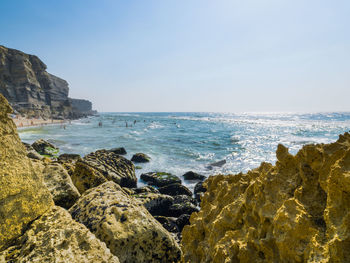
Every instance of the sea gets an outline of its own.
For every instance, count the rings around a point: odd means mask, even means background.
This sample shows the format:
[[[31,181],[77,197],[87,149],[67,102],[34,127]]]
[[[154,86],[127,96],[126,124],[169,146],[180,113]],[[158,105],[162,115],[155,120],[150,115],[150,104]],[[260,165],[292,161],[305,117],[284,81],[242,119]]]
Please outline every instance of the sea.
[[[76,153],[83,156],[99,149],[109,149],[117,147],[124,147],[127,152],[126,158],[130,159],[134,153],[142,152],[150,156],[151,162],[143,164],[137,164],[136,174],[138,179],[142,173],[155,171],[171,173],[180,177],[188,171],[193,171],[207,176],[219,174],[233,174],[246,171],[259,166],[261,162],[269,162],[274,164],[276,160],[275,152],[278,144],[283,144],[289,148],[290,153],[295,154],[304,144],[327,143],[337,140],[338,135],[350,130],[350,112],[337,112],[335,113],[192,113],[100,113],[99,115],[73,121],[69,123],[19,129],[19,134],[23,142],[31,143],[38,139],[42,138],[51,142],[60,148],[60,153]],[[224,160],[227,162],[221,166],[214,166],[210,164]],[[192,190],[195,182],[182,182]],[[138,185],[142,186],[143,182],[139,180]]]

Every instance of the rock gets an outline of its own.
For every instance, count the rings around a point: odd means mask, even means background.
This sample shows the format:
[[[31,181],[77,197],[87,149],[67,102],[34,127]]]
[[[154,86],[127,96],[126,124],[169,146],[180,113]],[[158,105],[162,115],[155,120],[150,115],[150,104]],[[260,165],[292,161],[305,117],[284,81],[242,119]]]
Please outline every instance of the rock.
[[[136,163],[144,163],[149,162],[151,158],[147,155],[143,153],[137,153],[133,155],[131,161],[135,162]]]
[[[65,163],[69,162],[70,163],[76,163],[77,161],[82,160],[81,156],[78,154],[69,154],[65,153],[58,156],[58,161],[61,163]]]
[[[197,180],[202,181],[206,179],[207,178],[203,175],[201,175],[192,171],[188,171],[190,172],[185,173],[183,176],[185,180]]]
[[[24,53],[20,51],[0,46],[0,93],[4,95],[9,102],[14,106],[15,110],[21,114],[31,118],[40,117],[47,119],[53,118],[56,119],[78,118],[86,116],[79,111],[73,108],[68,96],[69,89],[66,81],[46,72],[46,66],[38,57]]]
[[[190,223],[190,215],[188,214],[184,214],[180,216],[179,216],[176,221],[176,224],[179,230],[179,232],[183,232],[182,231],[185,225],[189,225]]]
[[[260,167],[245,174],[227,175],[221,175],[210,177],[203,183],[208,190],[202,199],[201,210],[197,213],[192,214],[189,226],[185,226],[183,230],[182,246],[184,254],[183,262],[229,262],[233,259],[237,262],[350,262],[349,244],[350,240],[350,176],[350,134],[346,133],[338,138],[337,142],[329,144],[306,145],[294,156],[288,153],[288,149],[280,144],[277,149],[277,161],[275,166],[263,162]]]
[[[172,233],[178,233],[179,231],[179,230],[176,223],[176,218],[173,218],[161,216],[155,216],[155,219],[168,231]]]
[[[151,186],[145,186],[143,187],[137,188],[133,188],[133,189],[136,194],[145,193],[155,193],[159,194],[160,192],[155,187]]]
[[[98,238],[107,244],[113,254],[118,256],[120,262],[176,262],[180,260],[181,255],[181,251],[173,237],[165,230],[157,220],[152,217],[149,213],[137,200],[123,192],[120,186],[110,181],[95,188],[88,190],[69,211],[74,219],[88,227]]]
[[[82,194],[87,190],[91,188],[96,187],[108,181],[106,177],[98,170],[92,167],[87,163],[83,161],[77,161],[73,174],[71,176],[72,181],[80,193]]]
[[[206,189],[204,185],[203,186],[203,182],[199,182],[195,185],[194,190],[195,199],[199,202],[201,202],[201,197],[206,191]]]
[[[151,172],[147,173],[141,174],[140,178],[144,181],[151,185],[158,186],[156,187],[161,187],[167,185],[177,183],[181,183],[181,179],[176,176],[169,173],[159,172]]]
[[[64,208],[69,209],[76,201],[80,197],[80,193],[74,185],[69,175],[63,166],[58,163],[52,163],[45,166],[43,173],[43,179],[46,186],[49,190],[51,194],[56,205],[60,206]]]
[[[37,218],[47,211],[53,204],[51,196],[49,192],[43,184],[40,171],[34,171],[31,161],[27,158],[25,149],[17,134],[15,125],[8,115],[12,110],[5,98],[0,93],[0,187],[0,251],[10,243],[21,235],[30,222]]]
[[[77,161],[72,177],[73,182],[81,194],[86,191],[86,190],[97,186],[107,181],[113,181],[123,187],[136,187],[137,180],[133,163],[125,158],[114,153],[104,150],[99,150],[84,157],[82,161]]]
[[[62,208],[58,207],[53,208],[37,219],[23,235],[17,239],[14,245],[4,251],[0,252],[0,262],[55,262],[59,263],[70,262],[112,262],[119,263],[118,258],[111,253],[104,243],[99,240],[83,225],[74,221],[68,212]]]
[[[207,169],[211,170],[212,169],[214,168],[212,167],[221,167],[226,164],[226,160],[222,160],[217,162],[211,163],[208,167],[207,165]]]
[[[57,147],[50,143],[42,139],[39,139],[32,144],[32,147],[40,154],[47,157],[57,157],[59,150]]]
[[[134,194],[133,197],[139,201],[149,212],[151,215],[156,216],[161,216],[168,215],[169,213],[169,207],[173,204],[174,198],[170,196],[157,193],[145,192],[144,193]]]
[[[92,109],[92,104],[90,101],[81,99],[76,99],[68,98],[69,101],[75,113],[77,112],[85,116],[94,115],[97,113],[97,112]]]
[[[31,145],[27,143],[23,143],[24,147],[25,146],[27,153],[27,157],[31,158],[32,159],[39,160],[43,160],[41,159],[45,158],[36,151],[35,150]]]
[[[110,150],[109,151],[119,155],[126,155],[127,153],[124,147],[120,147],[118,148],[114,148]]]
[[[186,195],[179,195],[174,197],[174,200],[172,204],[169,208],[167,212],[166,216],[174,217],[178,217],[184,214],[186,214],[190,215],[194,212],[198,212],[199,210],[196,205],[196,201],[193,198]]]
[[[192,192],[186,187],[178,183],[173,183],[175,184],[172,184],[161,187],[158,189],[160,193],[173,196],[180,195],[185,195],[192,196]]]

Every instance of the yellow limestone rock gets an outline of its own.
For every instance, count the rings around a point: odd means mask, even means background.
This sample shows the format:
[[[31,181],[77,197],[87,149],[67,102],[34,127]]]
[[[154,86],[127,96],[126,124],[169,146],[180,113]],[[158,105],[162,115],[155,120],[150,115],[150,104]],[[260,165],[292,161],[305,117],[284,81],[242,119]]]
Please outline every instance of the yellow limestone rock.
[[[260,167],[245,174],[227,175],[222,175],[211,177],[204,183],[208,189],[202,200],[200,212],[192,214],[190,221],[191,225],[185,227],[182,233],[183,237],[182,242],[183,258],[185,262],[324,262],[350,262],[350,135],[346,133],[338,138],[337,142],[329,144],[306,145],[294,156],[288,153],[288,149],[279,144],[276,154],[278,160],[275,166],[263,162]]]
[[[27,225],[32,221],[47,211],[53,204],[52,199],[47,189],[43,186],[40,175],[34,171],[30,160],[27,158],[25,149],[17,134],[16,127],[13,122],[7,115],[13,111],[6,100],[0,93],[0,250],[14,239],[20,236]]]

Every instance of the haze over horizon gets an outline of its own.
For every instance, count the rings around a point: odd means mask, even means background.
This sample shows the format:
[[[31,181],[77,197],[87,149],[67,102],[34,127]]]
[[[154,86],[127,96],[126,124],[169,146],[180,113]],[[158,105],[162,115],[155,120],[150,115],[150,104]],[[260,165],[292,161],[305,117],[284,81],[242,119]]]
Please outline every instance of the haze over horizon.
[[[48,66],[48,71],[68,81],[70,85],[70,97],[90,99],[99,112],[205,112],[316,111],[350,111],[350,52],[349,19],[350,2],[344,0],[330,1],[275,0],[223,1],[134,1],[90,0],[34,1],[17,0],[0,2],[0,8],[5,11],[0,18],[1,28],[0,45],[36,55]]]

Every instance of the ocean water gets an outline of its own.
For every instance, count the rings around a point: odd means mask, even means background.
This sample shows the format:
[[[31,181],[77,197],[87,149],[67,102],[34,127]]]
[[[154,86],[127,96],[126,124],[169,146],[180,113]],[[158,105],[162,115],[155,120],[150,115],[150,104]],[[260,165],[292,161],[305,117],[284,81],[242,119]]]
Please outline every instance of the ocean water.
[[[128,153],[125,157],[130,159],[134,153],[141,152],[148,154],[152,159],[150,163],[139,165],[143,168],[136,171],[138,178],[142,172],[157,171],[169,172],[179,176],[190,170],[209,176],[221,173],[225,174],[243,172],[256,167],[263,161],[276,163],[275,151],[279,142],[288,147],[291,153],[295,154],[303,145],[313,143],[328,143],[336,140],[340,134],[350,130],[350,113],[310,113],[306,114],[286,113],[243,113],[239,114],[223,113],[101,113],[100,115],[74,121],[70,124],[66,124],[66,130],[60,125],[55,125],[32,128],[23,128],[19,130],[20,137],[25,142],[31,143],[40,138],[49,140],[60,148],[60,153],[78,153],[82,156],[98,149],[108,149],[116,147],[124,147]],[[226,164],[221,167],[208,168],[209,164],[226,159]],[[193,189],[193,183],[183,182]],[[102,128],[97,124],[102,121]]]

